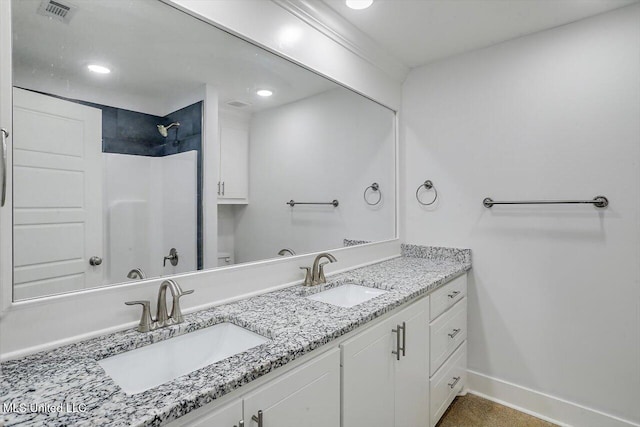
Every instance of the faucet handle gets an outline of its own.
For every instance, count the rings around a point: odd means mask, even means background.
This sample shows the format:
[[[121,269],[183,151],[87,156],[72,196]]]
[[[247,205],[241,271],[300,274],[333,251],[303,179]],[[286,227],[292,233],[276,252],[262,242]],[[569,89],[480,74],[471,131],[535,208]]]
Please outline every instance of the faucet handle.
[[[304,286],[310,286],[314,283],[312,283],[312,278],[311,267],[298,267],[302,270],[306,270],[306,272],[304,282]]]
[[[140,300],[138,301],[128,301],[124,303],[127,305],[142,305],[143,309],[141,317],[140,322],[137,329],[140,332],[147,332],[155,328],[154,322],[151,316],[150,307],[150,301],[146,300]]]
[[[184,319],[180,306],[179,301],[182,296],[194,293],[194,289],[190,290],[184,291],[178,286],[178,293],[173,296],[173,300],[171,313],[169,317],[172,319],[174,324],[181,323],[185,320]]]

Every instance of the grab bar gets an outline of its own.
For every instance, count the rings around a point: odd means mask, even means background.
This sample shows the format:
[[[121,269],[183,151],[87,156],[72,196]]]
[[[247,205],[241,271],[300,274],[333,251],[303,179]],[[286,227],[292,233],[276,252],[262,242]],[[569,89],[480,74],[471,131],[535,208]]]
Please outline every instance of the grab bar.
[[[336,201],[335,199],[331,202],[297,202],[292,199],[288,202],[286,202],[286,204],[292,207],[293,207],[298,204],[303,205],[331,205],[335,207],[338,207],[339,203],[337,199]]]
[[[490,208],[495,205],[506,204],[506,205],[525,204],[592,204],[596,207],[601,208],[607,207],[609,203],[608,199],[604,196],[597,196],[591,200],[552,200],[508,201],[495,201],[488,197],[483,200],[483,206],[486,208]]]

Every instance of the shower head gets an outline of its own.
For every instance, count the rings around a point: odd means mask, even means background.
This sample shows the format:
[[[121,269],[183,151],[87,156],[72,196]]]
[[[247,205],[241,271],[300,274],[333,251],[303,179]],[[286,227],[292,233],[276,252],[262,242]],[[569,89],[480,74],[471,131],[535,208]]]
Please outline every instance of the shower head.
[[[177,122],[173,122],[175,123],[172,123],[167,126],[161,125],[157,125],[157,128],[159,132],[163,137],[167,137],[168,133],[168,129],[169,129],[174,126],[179,127],[181,123]]]

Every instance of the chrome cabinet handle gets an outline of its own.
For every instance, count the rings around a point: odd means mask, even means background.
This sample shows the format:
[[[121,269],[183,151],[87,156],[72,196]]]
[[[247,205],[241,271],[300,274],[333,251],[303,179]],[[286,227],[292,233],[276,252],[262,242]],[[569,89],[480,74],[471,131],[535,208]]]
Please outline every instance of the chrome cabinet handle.
[[[454,388],[456,384],[460,381],[461,377],[459,375],[458,377],[453,377],[453,379],[455,380],[450,383],[448,383],[448,386],[452,389]]]
[[[221,195],[221,183],[219,180],[217,184],[218,188],[217,193],[219,195]]]
[[[453,332],[448,334],[448,335],[450,338],[454,338],[457,334],[461,332],[461,329],[459,328],[457,329],[453,329]]]
[[[225,191],[225,183],[223,180],[222,185],[222,194],[224,197]]]
[[[235,424],[234,427],[243,427],[245,426],[244,421],[245,420],[240,420],[237,426]]]
[[[263,427],[263,411],[259,409],[257,417],[256,415],[252,415],[252,421],[256,422],[258,426],[259,427]]]
[[[404,327],[398,324],[395,329],[392,329],[392,332],[396,333],[396,349],[398,350],[393,351],[392,349],[392,354],[396,355],[396,359],[400,361],[401,351],[404,353],[403,347],[401,345],[401,337],[400,332],[402,328]]]
[[[98,256],[92,256],[89,260],[89,264],[92,266],[98,266],[102,264],[102,258]]]
[[[10,134],[5,128],[0,129],[2,142],[1,153],[2,171],[2,175],[1,196],[0,207],[3,207],[5,205],[6,197],[6,192],[7,170],[7,147],[6,140]]]
[[[459,293],[460,295],[460,291],[455,291],[450,294],[448,294],[449,299],[450,298],[455,298]]]
[[[400,341],[400,332],[399,325],[397,325],[397,328],[392,330],[393,333],[396,333],[396,346],[397,350],[392,350],[392,354],[396,355],[396,359],[400,361],[400,350],[401,346]]]
[[[402,352],[402,356],[405,356],[406,354],[406,322],[403,321],[402,326],[397,326],[402,329],[402,349],[401,347]]]

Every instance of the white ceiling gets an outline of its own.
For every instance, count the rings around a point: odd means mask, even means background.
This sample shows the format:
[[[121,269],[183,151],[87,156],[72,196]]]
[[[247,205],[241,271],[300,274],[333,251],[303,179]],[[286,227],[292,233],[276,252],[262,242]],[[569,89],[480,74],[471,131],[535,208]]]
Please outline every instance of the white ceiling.
[[[17,86],[66,97],[163,116],[201,98],[206,83],[217,88],[221,107],[229,100],[239,100],[253,104],[241,111],[253,112],[287,103],[339,87],[334,83],[290,62],[228,34],[156,0],[59,0],[79,6],[69,25],[37,14],[40,0],[14,0],[12,4],[14,81]],[[104,64],[112,69],[111,75],[96,75],[85,68],[90,63]],[[261,98],[255,94],[257,88],[267,88],[275,91],[271,98]]]
[[[156,0],[73,0],[78,9],[68,25],[36,14],[40,0],[13,0],[14,83],[19,86],[63,96],[162,116],[201,98],[205,83],[217,87],[221,106],[230,100],[240,100],[252,104],[245,112],[253,112],[301,99],[339,86],[313,73],[228,34]],[[393,70],[398,70],[398,80],[404,79],[408,67],[418,66],[445,57],[560,25],[636,2],[640,0],[376,0],[369,9],[357,11],[347,8],[342,0],[289,0],[325,10],[325,23],[348,37],[357,34],[359,46]],[[85,66],[91,62],[104,63],[114,71],[106,77],[89,73]],[[259,86],[274,90],[274,96],[266,99],[256,96],[255,91]]]
[[[344,0],[323,0],[335,11],[376,42],[380,46],[407,66],[416,67],[445,57],[488,46],[524,35],[555,27],[637,2],[639,0],[374,0],[373,6],[363,10],[352,10],[347,7]]]

